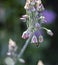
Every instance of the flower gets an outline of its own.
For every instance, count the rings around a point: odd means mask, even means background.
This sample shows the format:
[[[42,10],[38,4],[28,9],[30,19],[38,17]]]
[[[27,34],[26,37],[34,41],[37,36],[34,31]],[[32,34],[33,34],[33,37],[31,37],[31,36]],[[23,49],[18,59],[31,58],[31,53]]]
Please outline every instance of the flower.
[[[34,34],[36,37],[39,43],[42,43],[43,41],[43,31],[41,30],[37,30],[39,31],[34,32]]]
[[[27,30],[23,32],[22,37],[24,39],[25,39],[29,38],[31,33],[29,33],[31,32]]]
[[[15,53],[17,49],[17,46],[15,42],[11,39],[9,39],[8,51],[7,55],[10,55],[14,52]]]
[[[41,34],[39,37],[39,42],[42,43],[43,41],[43,36]]]
[[[40,29],[36,31],[35,30],[34,34],[34,36],[35,34],[38,39],[40,35],[43,35],[43,30],[40,30]]]
[[[47,29],[47,34],[51,36],[53,36],[53,32],[51,30]]]
[[[21,17],[25,18],[28,18],[28,15],[24,15]]]
[[[50,18],[50,13],[52,18],[53,18],[53,14],[52,15],[50,11],[47,11],[46,10],[44,11],[44,8],[42,3],[41,0],[28,0],[26,1],[25,8],[26,9],[26,15],[24,15],[22,16],[23,18],[27,18],[28,17],[28,19],[26,20],[27,30],[25,32],[23,32],[22,37],[23,39],[26,39],[29,38],[31,33],[33,33],[33,35],[31,39],[31,43],[38,43],[39,42],[39,43],[42,43],[45,40],[43,39],[43,34],[42,33],[44,33],[42,32],[42,29],[46,30],[48,34],[52,36],[53,34],[52,31],[47,29],[47,28],[45,28],[45,26],[42,24],[46,22],[47,23],[47,21],[49,21],[50,19],[47,18]],[[46,21],[46,20],[48,20]],[[27,16],[28,15],[28,16]]]
[[[29,3],[26,3],[24,7],[24,8],[28,10],[29,8]]]
[[[31,43],[38,43],[38,42],[37,38],[34,34],[31,40]]]
[[[35,7],[31,7],[30,10],[31,11],[36,11]]]
[[[40,24],[38,22],[37,24],[36,22],[35,27],[39,29],[40,28]]]
[[[45,19],[45,17],[44,16],[40,16],[40,19]]]
[[[44,11],[44,8],[41,2],[41,0],[40,0],[36,2],[36,7],[37,11],[41,11],[39,12]]]
[[[55,20],[56,14],[51,10],[46,10],[42,12],[42,13],[47,21],[48,22],[44,22],[48,24],[49,24],[53,22]]]
[[[30,0],[30,5],[33,6],[35,5],[35,0]]]

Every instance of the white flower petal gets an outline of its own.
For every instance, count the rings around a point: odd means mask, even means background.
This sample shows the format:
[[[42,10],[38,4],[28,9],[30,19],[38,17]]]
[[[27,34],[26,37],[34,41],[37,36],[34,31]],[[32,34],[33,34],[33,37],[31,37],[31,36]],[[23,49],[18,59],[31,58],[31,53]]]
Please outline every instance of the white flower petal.
[[[51,30],[47,30],[47,34],[51,36],[53,36],[53,32]]]

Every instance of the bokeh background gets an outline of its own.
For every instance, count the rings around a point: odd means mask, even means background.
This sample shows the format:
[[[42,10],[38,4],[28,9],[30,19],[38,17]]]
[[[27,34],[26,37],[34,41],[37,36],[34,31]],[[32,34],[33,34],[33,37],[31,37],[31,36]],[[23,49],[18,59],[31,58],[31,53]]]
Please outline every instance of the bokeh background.
[[[8,44],[9,38],[10,38],[15,41],[18,47],[18,49],[17,53],[19,53],[19,52],[23,46],[25,41],[27,40],[23,40],[21,37],[21,36],[24,30],[25,31],[27,29],[26,24],[24,22],[20,21],[20,17],[24,14],[26,13],[24,8],[25,2],[25,0],[0,0],[0,65],[5,65],[4,60],[5,59],[8,48]],[[44,36],[45,34],[44,38],[44,42],[41,44],[39,48],[38,48],[34,45],[33,44],[29,44],[26,50],[25,51],[25,52],[22,57],[23,58],[24,58],[26,62],[27,63],[23,64],[19,62],[16,63],[16,65],[37,65],[37,62],[40,60],[42,60],[44,64],[45,65],[58,65],[58,22],[57,24],[58,20],[58,14],[57,16],[58,9],[58,5],[57,0],[42,0],[43,4],[45,8],[48,12],[50,15],[47,17],[51,16],[50,17],[52,17],[52,19],[51,21],[49,17],[48,19],[48,22],[44,25],[48,28],[50,28],[53,32],[54,33],[53,37],[51,37],[45,33]]]

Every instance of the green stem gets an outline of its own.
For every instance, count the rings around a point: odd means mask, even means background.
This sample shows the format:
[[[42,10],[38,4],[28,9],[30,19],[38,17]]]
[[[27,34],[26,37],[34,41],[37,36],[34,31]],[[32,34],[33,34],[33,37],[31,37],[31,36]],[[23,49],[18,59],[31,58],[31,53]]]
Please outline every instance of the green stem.
[[[18,55],[18,58],[20,58],[23,54],[26,49],[26,48],[28,45],[33,35],[32,33],[29,38],[27,40],[23,47]]]

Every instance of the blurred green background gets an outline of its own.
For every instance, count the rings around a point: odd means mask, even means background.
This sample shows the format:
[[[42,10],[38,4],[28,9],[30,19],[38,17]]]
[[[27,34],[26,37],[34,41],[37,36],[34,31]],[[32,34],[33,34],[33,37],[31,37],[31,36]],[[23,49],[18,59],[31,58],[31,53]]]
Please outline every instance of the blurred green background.
[[[4,60],[5,59],[8,48],[8,44],[9,38],[10,38],[15,41],[18,46],[18,54],[20,50],[23,46],[25,44],[23,43],[27,40],[23,40],[21,37],[21,36],[24,30],[25,32],[26,28],[27,30],[26,25],[24,22],[20,21],[20,17],[24,14],[26,13],[24,8],[25,2],[25,0],[0,0],[0,65],[5,65]],[[26,62],[27,63],[23,64],[19,62],[18,61],[16,65],[37,65],[37,62],[40,60],[42,60],[45,65],[58,65],[58,22],[57,24],[58,21],[57,16],[58,8],[57,10],[58,6],[57,0],[42,0],[44,7],[47,9],[53,10],[56,14],[56,18],[54,22],[51,24],[47,24],[46,27],[52,29],[53,33],[54,31],[54,36],[52,37],[49,36],[45,33],[44,43],[39,46],[41,47],[38,48],[34,45],[33,44],[29,44],[29,45],[26,50],[24,54],[23,53],[23,58],[24,58]]]

